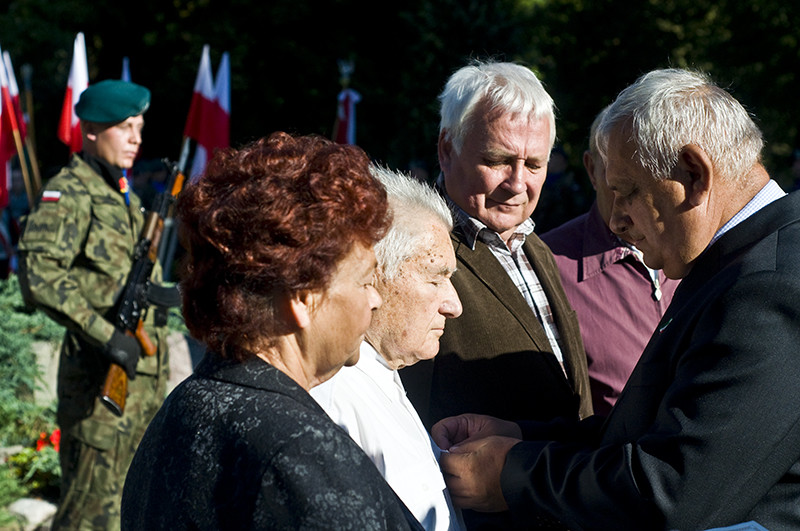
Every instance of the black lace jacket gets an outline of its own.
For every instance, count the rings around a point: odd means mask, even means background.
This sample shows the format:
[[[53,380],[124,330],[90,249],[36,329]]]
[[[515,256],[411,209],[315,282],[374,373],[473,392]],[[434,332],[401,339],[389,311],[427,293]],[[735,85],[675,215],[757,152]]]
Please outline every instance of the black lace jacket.
[[[422,529],[360,448],[328,417],[307,392],[286,375],[258,358],[242,363],[223,360],[209,352],[192,375],[171,393],[148,429],[131,466],[123,491],[122,529]]]

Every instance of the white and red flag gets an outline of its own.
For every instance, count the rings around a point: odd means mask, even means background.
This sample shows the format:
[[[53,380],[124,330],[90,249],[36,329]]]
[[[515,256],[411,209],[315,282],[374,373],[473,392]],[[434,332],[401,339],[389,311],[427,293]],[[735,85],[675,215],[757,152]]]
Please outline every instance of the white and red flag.
[[[6,69],[5,61],[0,61],[0,209],[5,208],[9,203],[9,192],[11,188],[11,176],[10,161],[17,152],[17,143],[15,139],[15,134],[19,139],[19,126],[9,87],[9,80]]]
[[[209,115],[213,114],[214,86],[210,58],[210,45],[204,45],[200,63],[193,90],[193,94],[184,130],[184,152],[182,156],[181,170],[185,165],[185,158],[188,154],[189,140],[194,140],[197,145],[191,171],[190,178],[197,176],[198,160],[204,161],[200,170],[204,169],[205,157],[203,143],[207,135],[205,124]]]
[[[58,137],[62,142],[70,147],[70,153],[80,151],[82,147],[82,139],[79,120],[75,112],[74,107],[83,91],[88,87],[88,64],[83,33],[78,33],[75,39],[72,62],[70,69],[69,78],[61,114],[58,130]]]
[[[345,88],[338,94],[338,101],[337,114],[334,139],[337,143],[344,144],[356,144],[356,117],[355,106],[361,99],[360,94],[354,90],[349,88]]]
[[[184,138],[195,140],[196,146],[192,165],[189,175],[193,180],[202,174],[209,159],[213,154],[215,149],[229,146],[230,111],[230,69],[229,56],[227,52],[223,54],[217,73],[216,82],[212,78],[209,45],[204,45],[200,65],[194,88],[192,101],[184,132]]]
[[[19,89],[16,79],[10,55],[8,51],[3,51],[3,59],[7,75],[9,92],[14,109],[17,122],[21,138],[24,142],[27,134],[27,123],[26,118],[22,110]]]

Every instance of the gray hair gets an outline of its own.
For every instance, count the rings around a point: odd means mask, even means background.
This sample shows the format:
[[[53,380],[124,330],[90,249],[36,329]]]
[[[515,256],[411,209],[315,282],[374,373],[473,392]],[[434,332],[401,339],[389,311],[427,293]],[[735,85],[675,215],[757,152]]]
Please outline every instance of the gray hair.
[[[492,109],[547,119],[550,125],[550,145],[554,144],[556,136],[554,109],[554,102],[537,77],[529,68],[514,63],[502,62],[477,62],[461,68],[450,77],[439,97],[441,108],[440,134],[443,130],[455,149],[459,154],[468,130],[470,120],[477,105],[485,100]]]
[[[745,175],[759,161],[763,143],[762,133],[742,105],[727,92],[712,82],[709,76],[703,73],[679,69],[662,69],[647,73],[621,92],[612,104],[598,128],[598,146],[603,159],[607,159],[608,137],[617,126],[626,126],[630,131],[630,138],[636,147],[637,162],[658,180],[664,180],[672,176],[677,167],[679,154],[685,145],[694,144],[704,150],[723,179],[734,180]]]
[[[598,141],[598,129],[603,119],[609,110],[609,106],[607,106],[596,115],[590,127],[588,146],[588,150],[593,157],[599,156],[600,152]]]
[[[403,263],[420,251],[420,243],[425,233],[422,223],[431,219],[441,223],[448,232],[453,229],[453,217],[445,201],[439,193],[430,186],[408,175],[373,164],[370,171],[383,185],[387,192],[388,200],[393,216],[393,220],[388,232],[374,247],[379,267],[385,279],[390,280],[394,278]]]

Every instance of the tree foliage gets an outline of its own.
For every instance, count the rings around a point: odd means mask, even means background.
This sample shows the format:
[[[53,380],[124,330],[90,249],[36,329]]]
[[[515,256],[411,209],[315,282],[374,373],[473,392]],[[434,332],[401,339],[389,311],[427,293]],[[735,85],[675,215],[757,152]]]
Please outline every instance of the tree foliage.
[[[409,0],[388,5],[360,0],[254,2],[247,0],[142,0],[134,5],[63,0],[13,0],[0,21],[0,45],[9,50],[17,68],[24,63],[32,64],[37,144],[43,167],[51,171],[65,162],[68,150],[54,138],[76,31],[85,32],[92,81],[120,76],[122,56],[129,56],[133,80],[151,88],[155,97],[147,118],[143,158],[177,157],[202,45],[210,44],[214,66],[224,50],[230,52],[232,73],[232,144],[238,145],[276,130],[331,135],[339,86],[338,59],[353,59],[356,68],[350,85],[364,96],[357,108],[357,141],[374,159],[405,170],[411,161],[422,161],[433,175],[436,171],[437,96],[449,74],[470,59],[491,57],[526,63],[539,73],[558,105],[558,137],[572,169],[587,191],[580,160],[589,125],[596,113],[637,76],[654,68],[672,66],[705,69],[758,116],[767,140],[765,158],[768,168],[788,186],[788,159],[800,143],[797,72],[800,6],[779,0],[501,0]]]

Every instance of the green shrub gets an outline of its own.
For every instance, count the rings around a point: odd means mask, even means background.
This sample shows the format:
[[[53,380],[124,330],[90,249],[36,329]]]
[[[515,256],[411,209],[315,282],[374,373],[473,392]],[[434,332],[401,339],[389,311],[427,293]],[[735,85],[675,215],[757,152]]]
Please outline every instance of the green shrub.
[[[35,404],[34,391],[45,385],[33,348],[34,341],[47,341],[57,345],[63,337],[64,329],[40,311],[27,307],[22,298],[17,276],[0,281],[0,350],[0,446],[22,445],[23,450],[0,462],[0,528],[15,522],[14,517],[4,510],[7,505],[20,497],[30,494],[53,498],[57,497],[60,474],[58,443],[54,442],[55,428],[55,403],[44,406]],[[168,329],[188,335],[179,309],[173,308],[168,313]]]
[[[7,528],[19,521],[5,509],[10,504],[21,497],[27,494],[27,490],[21,486],[17,478],[16,474],[8,464],[0,462],[0,528]]]
[[[58,342],[63,334],[63,329],[41,312],[27,309],[21,296],[17,277],[12,275],[9,279],[0,281],[0,336],[5,339],[0,345],[0,447],[14,444],[31,445],[41,431],[51,431],[54,425],[55,413],[53,405],[45,406],[37,405],[33,399],[35,389],[41,388],[44,384],[34,351],[32,347],[34,341],[45,341]]]
[[[8,463],[21,486],[31,494],[51,499],[57,499],[59,492],[61,473],[58,450],[51,446],[45,446],[40,449],[26,448],[8,458]]]
[[[0,463],[0,527],[11,524],[17,521],[4,508],[13,501],[32,492],[50,496],[57,493],[60,471],[57,451],[51,446],[36,452],[35,445],[41,432],[52,433],[55,427],[55,404],[45,406],[37,405],[34,400],[34,391],[41,388],[44,384],[33,348],[34,341],[47,341],[57,344],[63,335],[63,328],[39,311],[34,311],[26,307],[22,299],[17,277],[13,276],[0,282],[0,336],[3,340],[0,344],[0,446],[23,445],[24,450]]]

